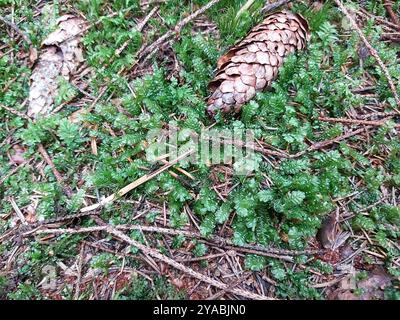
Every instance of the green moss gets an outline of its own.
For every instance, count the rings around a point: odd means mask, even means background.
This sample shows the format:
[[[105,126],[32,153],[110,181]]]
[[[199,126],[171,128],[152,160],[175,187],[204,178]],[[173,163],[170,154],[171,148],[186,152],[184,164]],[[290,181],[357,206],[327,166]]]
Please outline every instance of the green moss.
[[[256,161],[259,168],[252,176],[232,177],[234,188],[224,202],[212,188],[210,177],[211,168],[203,163],[181,165],[195,177],[195,186],[176,179],[166,171],[124,196],[124,200],[135,201],[144,196],[147,200],[167,206],[171,228],[182,228],[189,220],[185,207],[189,207],[197,220],[202,234],[209,237],[234,214],[232,239],[235,244],[255,243],[289,249],[306,249],[309,239],[314,237],[322,219],[337,207],[335,200],[357,192],[348,205],[348,210],[356,215],[350,225],[356,230],[362,229],[371,233],[374,240],[387,254],[387,269],[392,270],[392,262],[399,257],[399,249],[392,243],[399,241],[399,207],[393,204],[383,202],[361,215],[360,210],[386,198],[384,188],[398,188],[400,184],[400,139],[393,132],[393,121],[381,127],[366,140],[354,137],[333,145],[326,150],[306,151],[311,144],[337,137],[349,130],[344,125],[318,121],[321,111],[332,117],[346,117],[346,112],[371,103],[368,97],[355,93],[353,89],[364,86],[366,71],[376,80],[376,99],[390,111],[393,107],[393,97],[383,73],[370,56],[361,67],[358,52],[360,41],[354,32],[342,28],[342,14],[329,2],[316,13],[306,3],[296,2],[294,10],[302,13],[310,22],[312,37],[306,52],[288,58],[271,90],[258,94],[255,100],[244,106],[242,114],[236,118],[218,119],[215,128],[223,129],[238,128],[254,130],[256,138],[291,154],[304,151],[297,159],[284,160],[274,166],[260,156]],[[29,205],[33,194],[41,196],[35,212],[40,219],[78,212],[88,195],[101,197],[112,193],[151,171],[154,165],[145,160],[146,136],[150,130],[160,128],[172,119],[176,126],[198,132],[212,123],[204,113],[208,82],[212,77],[218,57],[260,20],[259,9],[265,1],[257,1],[249,11],[235,18],[244,0],[223,1],[201,17],[216,25],[219,33],[192,34],[192,23],[170,44],[180,64],[179,74],[170,77],[166,62],[156,56],[149,62],[154,72],[131,81],[131,71],[126,75],[117,75],[122,67],[130,70],[143,43],[150,43],[206,1],[162,1],[159,14],[164,19],[152,18],[143,33],[131,30],[144,16],[138,1],[114,1],[106,5],[106,0],[80,1],[77,7],[93,25],[84,37],[85,59],[94,72],[86,90],[96,97],[104,85],[107,89],[90,114],[84,115],[79,123],[71,124],[67,118],[74,110],[91,106],[91,101],[80,107],[75,104],[83,95],[63,80],[56,104],[72,100],[57,114],[29,124],[25,119],[0,108],[0,153],[0,177],[5,176],[13,167],[7,155],[13,152],[12,142],[26,146],[25,156],[33,161],[7,178],[0,186],[0,198],[13,196],[20,207]],[[45,264],[71,260],[79,254],[79,244],[83,237],[65,235],[57,238],[57,243],[50,246],[40,245],[33,239],[27,254],[21,260],[21,274],[33,282],[21,282],[7,298],[41,298],[37,285],[41,281],[40,270]],[[276,261],[250,255],[245,258],[245,267],[250,270],[266,270],[278,282],[277,293],[278,297],[319,299],[324,295],[310,287],[310,270],[295,272]],[[8,87],[7,91],[0,91],[0,102],[21,112],[25,111],[24,100],[28,97],[30,70],[20,61],[11,62],[9,53],[0,56],[0,87]],[[48,8],[40,21],[35,16],[30,1],[15,1],[15,20],[37,48],[46,35],[55,28],[55,19],[68,9],[65,2]],[[157,278],[155,286],[138,276],[130,285],[116,295],[121,299],[135,299],[184,297],[162,279]],[[380,41],[381,27],[371,20],[364,27],[364,31],[382,58],[395,82],[399,83],[398,46]],[[114,224],[129,223],[137,209],[131,202],[117,201],[103,209],[102,218]],[[36,148],[42,143],[75,195],[69,200],[63,193],[51,169],[45,165],[40,173],[36,165],[42,159]],[[109,265],[119,266],[120,260],[115,255],[102,253],[93,257],[91,264],[106,273]],[[0,32],[0,40],[7,44],[14,55],[29,49],[25,42],[11,41],[3,27]],[[386,15],[381,1],[366,1],[366,9],[377,15]],[[6,201],[0,201],[0,213],[14,215],[12,206]],[[204,256],[208,250],[203,244],[196,244],[193,255]],[[152,225],[162,213],[148,212],[146,222]],[[186,238],[177,236],[173,241],[173,249],[182,247]],[[97,138],[98,155],[93,155],[90,146],[90,138]],[[0,1],[0,12],[7,16],[10,1]],[[329,266],[318,262],[314,267],[326,274],[330,274]],[[146,243],[141,232],[132,232],[131,238]],[[129,43],[119,57],[114,53],[127,39]],[[0,220],[1,232],[10,228],[9,221]],[[373,160],[375,155],[382,161],[378,167]],[[387,297],[397,296],[393,291],[387,290]],[[81,224],[92,225],[91,219],[86,219]],[[13,137],[11,143],[4,140],[9,136]],[[184,146],[187,141],[183,138],[179,146]],[[132,247],[130,253],[137,254],[137,250]]]

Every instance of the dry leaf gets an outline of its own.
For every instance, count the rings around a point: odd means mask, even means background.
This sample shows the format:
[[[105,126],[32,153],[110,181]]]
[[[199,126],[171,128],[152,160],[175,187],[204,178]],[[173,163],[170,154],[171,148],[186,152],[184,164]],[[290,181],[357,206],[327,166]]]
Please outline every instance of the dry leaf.
[[[20,164],[24,163],[26,160],[23,155],[24,155],[26,149],[18,145],[15,145],[13,146],[14,154],[10,156],[10,163],[19,165]]]
[[[316,237],[319,242],[323,248],[327,249],[332,248],[339,230],[339,225],[337,224],[336,213],[332,213],[334,214],[329,215],[322,223],[320,228],[317,233]]]
[[[25,210],[26,214],[26,221],[31,224],[36,222],[37,221],[36,212],[36,206],[34,204],[30,204]]]
[[[392,279],[386,272],[382,267],[376,267],[368,276],[367,278],[363,280],[358,283],[358,288],[363,289],[363,293],[360,298],[364,300],[377,299],[384,299],[384,289],[391,285]]]
[[[180,290],[180,289],[184,288],[184,281],[183,283],[182,279],[178,278],[173,278],[172,276],[171,280],[170,280],[173,286]]]
[[[381,266],[377,266],[373,271],[369,273],[367,277],[357,283],[354,279],[355,275],[352,274],[345,278],[339,283],[338,288],[328,295],[328,299],[333,300],[363,300],[384,299],[384,289],[391,285],[392,279]],[[362,289],[360,295],[355,294],[355,289]]]

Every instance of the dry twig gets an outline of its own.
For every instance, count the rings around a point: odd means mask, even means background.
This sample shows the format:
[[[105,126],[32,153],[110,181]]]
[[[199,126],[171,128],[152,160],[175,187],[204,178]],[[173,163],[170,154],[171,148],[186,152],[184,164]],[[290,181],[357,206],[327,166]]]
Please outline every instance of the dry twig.
[[[356,22],[347,9],[340,0],[334,0],[335,2],[348,19],[355,30],[369,51],[371,55],[375,58],[383,72],[389,84],[390,90],[391,90],[397,105],[400,106],[400,99],[398,95],[396,87],[390,74],[387,68],[381,59],[377,51],[372,46],[369,42]],[[400,114],[400,110],[396,109],[395,110]]]
[[[179,34],[184,27],[193,20],[216,4],[222,0],[212,0],[204,6],[199,9],[190,15],[179,22],[176,26],[174,30],[170,30],[151,44],[146,47],[141,53],[138,60],[145,60],[149,54],[150,54],[168,40],[174,36]]]
[[[275,10],[282,6],[287,4],[291,2],[293,0],[278,0],[278,1],[271,3],[266,4],[261,10],[261,11],[263,15],[270,12]]]
[[[386,21],[388,20],[381,18],[383,17],[375,16],[373,15],[364,9],[360,9],[359,11],[356,11],[356,14],[362,17],[367,18],[373,19],[377,22],[378,22],[391,29],[397,30],[400,31],[400,25],[393,24],[392,22]]]
[[[140,32],[142,31],[144,27],[154,14],[158,11],[159,7],[160,6],[155,6],[143,20],[132,29],[138,32]],[[124,49],[128,46],[131,41],[131,39],[128,39],[123,43],[121,47],[116,50],[115,53],[116,56],[120,56],[120,55]]]
[[[400,26],[400,20],[393,10],[393,1],[387,0],[383,0],[383,4],[392,22],[397,25]]]
[[[318,150],[333,144],[349,138],[359,134],[365,131],[366,130],[371,129],[371,125],[366,127],[357,129],[352,131],[348,131],[348,132],[338,137],[331,139],[315,143],[310,146],[307,150],[299,152],[295,154],[290,156],[290,158],[296,158],[301,156],[308,152]]]
[[[52,160],[46,150],[42,144],[39,144],[38,149],[39,152],[42,156],[45,161],[50,167],[51,168],[53,173],[56,178],[57,182],[59,183],[67,197],[71,198],[73,196],[73,192],[72,191],[69,187],[64,184],[64,180],[61,175],[56,168]]]
[[[387,121],[391,119],[392,118],[387,118],[377,121],[362,120],[354,119],[338,118],[322,117],[318,117],[318,120],[326,122],[335,122],[350,124],[366,125],[375,126],[380,126],[385,125]],[[400,128],[400,124],[395,124],[394,127],[396,128]]]
[[[10,107],[4,105],[0,103],[0,108],[2,108],[15,115],[29,121],[33,121],[32,120],[30,117],[23,113]]]
[[[229,285],[219,281],[215,280],[179,263],[172,259],[162,254],[158,251],[154,249],[140,243],[132,239],[120,231],[115,229],[116,228],[109,227],[107,232],[128,243],[133,246],[137,247],[139,249],[144,253],[149,255],[193,277],[209,284],[220,289],[225,290],[234,294],[251,299],[258,300],[273,300],[275,299],[263,296],[244,290],[240,288],[233,288]]]
[[[138,225],[117,225],[113,228],[124,231],[129,230],[139,230],[145,232],[151,232],[172,235],[182,235],[188,238],[206,239],[208,243],[218,247],[225,247],[231,250],[239,251],[250,250],[259,254],[266,254],[270,253],[272,258],[281,255],[286,256],[309,255],[320,254],[322,250],[304,250],[298,251],[264,247],[256,245],[250,245],[246,244],[241,246],[237,246],[233,245],[232,241],[218,236],[214,236],[209,239],[204,238],[200,233],[192,232],[192,231],[158,227]],[[107,224],[99,226],[73,229],[55,229],[51,228],[34,230],[26,232],[23,235],[27,236],[33,234],[75,234],[95,232],[100,231],[105,231],[107,228]]]
[[[30,47],[32,44],[32,42],[28,36],[23,32],[22,31],[15,23],[9,21],[5,18],[1,16],[0,17],[0,21],[2,22],[11,28],[19,34]]]

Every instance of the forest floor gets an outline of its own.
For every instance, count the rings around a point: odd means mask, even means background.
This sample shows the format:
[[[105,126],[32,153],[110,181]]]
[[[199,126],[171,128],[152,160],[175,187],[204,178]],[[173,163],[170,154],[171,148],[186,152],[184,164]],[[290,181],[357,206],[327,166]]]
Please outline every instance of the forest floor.
[[[306,50],[290,56],[285,62],[271,89],[260,93],[235,116],[209,118],[205,113],[209,82],[213,77],[217,59],[262,19],[261,10],[267,3],[262,0],[179,0],[145,1],[134,0],[42,1],[0,0],[0,299],[396,299],[400,299],[400,99],[400,21],[400,2],[370,0],[342,1],[285,1],[281,7],[302,14],[309,23],[311,36]],[[194,145],[189,136],[211,128],[229,131],[237,129],[253,131],[256,146],[246,174],[236,174],[237,163],[218,163],[178,161],[167,154],[159,154],[156,162],[147,154],[153,142],[149,133],[179,127],[178,153],[185,153]]]

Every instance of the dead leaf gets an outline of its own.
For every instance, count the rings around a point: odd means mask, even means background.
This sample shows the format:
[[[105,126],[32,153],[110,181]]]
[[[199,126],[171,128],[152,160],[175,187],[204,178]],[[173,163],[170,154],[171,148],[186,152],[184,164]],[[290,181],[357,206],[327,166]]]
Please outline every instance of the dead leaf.
[[[15,145],[13,146],[14,154],[10,156],[10,163],[19,165],[25,162],[27,160],[24,158],[25,148],[22,147],[18,145]]]
[[[391,285],[392,279],[386,272],[382,267],[376,267],[368,276],[367,278],[361,281],[357,285],[359,289],[363,289],[363,293],[360,298],[364,300],[377,299],[384,299],[384,289]]]
[[[26,213],[26,217],[25,217],[27,222],[33,224],[31,223],[35,223],[37,221],[36,212],[36,206],[33,204],[29,204],[25,211]]]
[[[340,281],[336,290],[328,294],[328,299],[333,300],[363,300],[384,299],[384,289],[391,285],[392,279],[386,272],[382,267],[378,266],[372,272],[368,273],[368,275],[365,279],[358,282],[358,284],[355,280],[355,274],[351,274]],[[355,295],[355,289],[362,289],[360,295]]]
[[[337,236],[340,231],[340,228],[337,222],[337,220],[336,213],[332,213],[323,221],[320,228],[317,233],[316,238],[323,248],[328,249],[332,248],[334,243]]]
[[[170,280],[172,284],[173,285],[178,289],[180,290],[181,289],[184,287],[184,281],[183,283],[182,279],[178,278],[171,278],[171,280]]]

